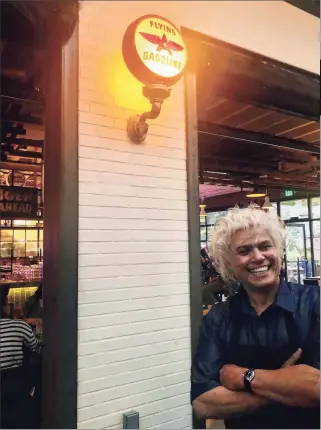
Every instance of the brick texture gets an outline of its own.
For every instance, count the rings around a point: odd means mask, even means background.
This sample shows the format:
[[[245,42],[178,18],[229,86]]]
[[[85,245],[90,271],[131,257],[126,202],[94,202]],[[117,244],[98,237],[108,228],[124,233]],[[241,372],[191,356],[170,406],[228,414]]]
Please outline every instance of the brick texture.
[[[139,113],[117,99],[117,88],[105,86],[100,74],[101,62],[112,63],[113,49],[120,52],[122,37],[129,22],[137,18],[135,14],[122,19],[110,19],[114,2],[81,2],[80,25],[79,168],[79,217],[79,336],[78,383],[78,428],[122,428],[122,414],[132,409],[139,411],[141,428],[176,429],[191,428],[191,409],[189,404],[190,376],[190,338],[186,160],[183,81],[173,89],[171,96],[164,104],[160,117],[151,123],[146,143],[137,146],[127,139],[126,122],[130,114]],[[137,80],[134,85],[141,87]]]

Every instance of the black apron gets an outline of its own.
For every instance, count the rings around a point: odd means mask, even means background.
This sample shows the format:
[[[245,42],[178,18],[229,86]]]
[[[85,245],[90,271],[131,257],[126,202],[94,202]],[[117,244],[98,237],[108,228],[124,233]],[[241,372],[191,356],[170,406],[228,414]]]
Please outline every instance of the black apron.
[[[301,346],[304,354],[304,347],[299,342],[298,331],[292,314],[287,312],[286,325],[289,343],[278,348],[272,347],[260,346],[258,338],[256,345],[245,346],[239,344],[242,324],[241,317],[232,322],[231,338],[224,355],[224,364],[234,364],[244,368],[274,370],[279,369],[288,358]],[[320,408],[304,408],[290,407],[279,404],[273,404],[265,406],[250,414],[243,417],[226,420],[224,425],[228,429],[320,429]],[[300,359],[300,363],[305,363],[308,358],[305,353]],[[250,316],[242,315],[242,319]]]

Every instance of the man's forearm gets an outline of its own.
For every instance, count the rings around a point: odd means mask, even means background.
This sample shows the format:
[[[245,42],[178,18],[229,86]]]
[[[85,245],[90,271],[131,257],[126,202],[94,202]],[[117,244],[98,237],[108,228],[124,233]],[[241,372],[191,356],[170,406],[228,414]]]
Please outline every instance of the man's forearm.
[[[193,408],[197,416],[201,418],[208,418],[225,419],[242,416],[252,412],[268,403],[267,400],[256,395],[248,393],[231,391],[222,386],[220,386],[205,393],[197,398],[193,403]]]
[[[290,367],[274,370],[256,370],[254,379],[251,384],[252,390],[254,393],[271,401],[282,403],[289,406],[314,407],[320,405],[320,371],[312,367],[305,365],[298,365]]]

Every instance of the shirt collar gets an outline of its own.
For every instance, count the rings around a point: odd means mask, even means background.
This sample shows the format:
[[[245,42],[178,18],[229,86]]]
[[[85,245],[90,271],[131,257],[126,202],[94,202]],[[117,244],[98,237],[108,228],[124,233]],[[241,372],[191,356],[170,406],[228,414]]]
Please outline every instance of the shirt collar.
[[[295,309],[295,304],[293,296],[290,289],[288,285],[285,281],[281,279],[279,290],[275,302],[273,306],[277,306],[289,312],[294,313]],[[249,314],[253,314],[254,310],[251,306],[248,299],[244,286],[240,285],[238,295],[241,302],[241,310],[245,313]]]
[[[277,296],[275,303],[275,305],[280,307],[292,313],[294,313],[295,309],[295,303],[293,295],[289,286],[285,281],[281,279],[279,290]]]

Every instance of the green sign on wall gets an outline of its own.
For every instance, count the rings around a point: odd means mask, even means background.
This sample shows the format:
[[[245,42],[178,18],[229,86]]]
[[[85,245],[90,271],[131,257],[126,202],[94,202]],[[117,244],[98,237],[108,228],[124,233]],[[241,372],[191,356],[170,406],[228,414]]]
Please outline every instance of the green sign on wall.
[[[294,192],[291,190],[285,190],[285,194],[284,192],[285,197],[290,197],[294,195]]]

